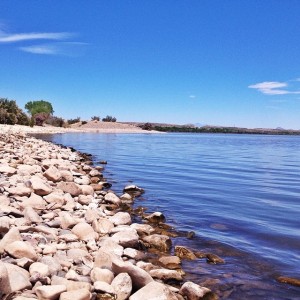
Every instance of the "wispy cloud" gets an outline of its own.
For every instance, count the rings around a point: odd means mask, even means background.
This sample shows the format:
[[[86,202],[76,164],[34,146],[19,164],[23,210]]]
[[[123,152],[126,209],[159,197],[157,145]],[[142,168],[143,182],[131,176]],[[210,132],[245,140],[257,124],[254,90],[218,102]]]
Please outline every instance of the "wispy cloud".
[[[265,81],[267,82],[263,82],[247,86],[250,88],[255,89],[264,94],[271,95],[277,95],[296,94],[300,94],[300,90],[294,90],[288,89],[289,86],[287,82],[281,82]]]
[[[52,43],[37,45],[21,47],[19,47],[20,50],[26,52],[34,54],[49,55],[59,55],[75,57],[80,56],[83,52],[85,48],[88,44],[87,43],[77,42],[58,42],[56,43]]]
[[[190,97],[188,98],[195,99],[196,97],[196,96],[192,94],[188,96]]]
[[[73,36],[74,34],[66,32],[50,33],[37,33],[39,32],[33,33],[28,33],[8,34],[0,31],[0,43],[11,43],[23,41],[42,40],[64,40],[69,38]]]

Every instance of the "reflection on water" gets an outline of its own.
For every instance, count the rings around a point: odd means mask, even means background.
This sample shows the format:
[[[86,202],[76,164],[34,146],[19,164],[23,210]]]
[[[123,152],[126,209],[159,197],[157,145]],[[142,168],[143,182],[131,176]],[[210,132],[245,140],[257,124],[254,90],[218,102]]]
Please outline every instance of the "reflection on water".
[[[212,287],[217,287],[222,294],[222,298],[235,299],[270,299],[299,299],[300,289],[277,283],[275,278],[280,275],[296,277],[300,272],[300,223],[299,219],[300,207],[300,152],[299,147],[300,137],[285,136],[183,134],[148,135],[104,134],[66,134],[45,137],[57,143],[72,146],[81,151],[93,154],[95,162],[102,160],[108,160],[106,176],[113,184],[114,189],[119,192],[130,180],[146,189],[145,199],[135,204],[148,207],[150,211],[160,210],[166,214],[168,222],[181,231],[196,231],[196,238],[192,240],[181,238],[174,239],[174,244],[185,244],[192,248],[214,253],[225,259],[226,265],[209,265],[203,260],[183,263],[189,272],[188,277]]]

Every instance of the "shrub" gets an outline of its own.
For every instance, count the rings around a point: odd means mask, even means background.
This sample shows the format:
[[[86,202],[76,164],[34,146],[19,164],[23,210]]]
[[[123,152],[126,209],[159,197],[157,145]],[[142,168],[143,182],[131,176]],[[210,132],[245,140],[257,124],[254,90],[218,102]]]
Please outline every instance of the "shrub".
[[[7,98],[0,98],[0,123],[3,124],[7,124],[12,125],[16,124],[23,125],[29,125],[29,119],[27,115],[17,106],[16,101],[12,100],[8,100]]]
[[[147,123],[144,124],[140,127],[144,130],[148,130],[149,131],[153,129],[153,125],[152,124],[147,122]]]
[[[87,121],[82,121],[82,125],[84,125],[88,123]]]
[[[116,118],[108,115],[106,117],[101,120],[104,122],[115,122],[118,120]]]
[[[71,125],[72,124],[74,124],[80,122],[80,117],[76,117],[78,118],[72,119],[67,120],[67,123]]]
[[[50,116],[45,122],[46,124],[57,127],[63,127],[65,126],[65,122],[63,118],[54,116]]]
[[[90,120],[95,121],[100,121],[100,117],[98,116],[94,116],[90,118],[92,119]]]

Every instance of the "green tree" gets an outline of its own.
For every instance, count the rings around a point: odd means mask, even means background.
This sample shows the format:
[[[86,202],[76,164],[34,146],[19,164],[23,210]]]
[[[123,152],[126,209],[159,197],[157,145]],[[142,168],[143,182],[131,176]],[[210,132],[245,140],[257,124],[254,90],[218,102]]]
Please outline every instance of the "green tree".
[[[0,123],[3,124],[7,124],[12,125],[16,124],[23,125],[29,125],[29,120],[27,116],[17,105],[15,100],[9,100],[6,98],[0,98]]]
[[[42,126],[45,121],[51,115],[53,115],[54,111],[51,103],[47,101],[41,100],[37,101],[31,101],[26,103],[25,108],[31,116],[33,122],[37,125]]]

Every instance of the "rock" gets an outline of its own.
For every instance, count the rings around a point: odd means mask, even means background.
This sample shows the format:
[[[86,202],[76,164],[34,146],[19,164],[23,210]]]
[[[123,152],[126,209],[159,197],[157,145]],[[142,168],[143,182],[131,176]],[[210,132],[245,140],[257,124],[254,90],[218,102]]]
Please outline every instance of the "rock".
[[[19,231],[16,227],[12,227],[4,236],[0,241],[0,253],[3,253],[6,246],[12,243],[13,242],[18,241],[22,241],[22,239]]]
[[[61,211],[59,214],[61,226],[62,229],[68,229],[74,227],[77,223],[77,222],[73,217],[72,215],[67,212]]]
[[[92,186],[88,185],[80,185],[81,193],[84,195],[89,195],[93,196],[94,194],[94,190]]]
[[[102,177],[103,176],[102,173],[101,174],[98,170],[94,169],[90,171],[89,176],[94,177]]]
[[[226,262],[223,259],[218,256],[214,254],[209,254],[211,253],[207,254],[206,255],[207,261],[208,263],[217,264],[223,264]]]
[[[18,171],[18,174],[23,176],[30,175],[37,173],[42,173],[42,168],[38,165],[29,165],[23,164],[25,165],[20,165],[17,167]]]
[[[129,213],[125,212],[118,212],[113,216],[108,219],[116,226],[121,225],[130,225],[131,223],[131,217]]]
[[[180,281],[183,279],[180,273],[174,270],[162,269],[156,269],[154,270],[150,270],[149,273],[153,278],[156,278],[164,281],[167,280],[175,280]]]
[[[27,271],[20,267],[12,264],[6,263],[4,263],[5,266],[7,270],[9,277],[9,281],[10,291],[11,293],[19,291],[26,289],[30,289],[33,287],[32,286],[29,280],[29,274]]]
[[[101,219],[93,221],[92,224],[93,229],[97,232],[103,235],[104,234],[109,234],[112,230],[114,228],[114,224],[109,220],[105,218],[101,218]]]
[[[138,250],[131,248],[128,248],[124,249],[123,255],[129,258],[131,258],[137,260],[143,259],[145,258],[145,254],[142,252]]]
[[[106,268],[110,270],[112,270],[112,259],[110,255],[102,249],[101,249],[96,252],[94,263],[94,267],[102,268]]]
[[[137,196],[142,194],[143,192],[144,194],[144,190],[135,185],[130,185],[126,186],[123,190],[123,192],[129,193],[130,194],[137,195]]]
[[[5,295],[10,293],[11,291],[9,280],[9,277],[8,272],[6,268],[4,263],[1,260],[0,263],[0,295],[1,297],[1,292]]]
[[[81,188],[76,183],[72,182],[60,182],[57,184],[57,188],[61,189],[63,192],[68,193],[74,197],[79,196],[81,193]]]
[[[50,256],[43,256],[43,257],[39,259],[39,263],[40,262],[47,265],[49,267],[49,271],[51,275],[55,275],[56,274],[60,271],[61,271],[61,265],[58,261],[58,260]]]
[[[103,269],[96,267],[91,271],[90,277],[91,277],[92,282],[101,281],[105,282],[109,284],[113,281],[114,277],[114,275],[111,271],[107,269]]]
[[[118,232],[113,235],[112,236],[111,238],[117,243],[125,248],[129,247],[132,248],[137,248],[139,243],[139,237],[136,231],[135,230],[130,228],[130,229]]]
[[[92,198],[93,192],[91,195],[87,194],[81,195],[78,196],[78,202],[83,205],[88,205],[92,202],[93,198],[93,196]]]
[[[64,292],[61,294],[59,300],[90,300],[91,296],[91,294],[88,289],[83,288],[85,289],[80,289],[72,291]]]
[[[37,176],[32,176],[30,180],[32,185],[32,189],[33,189],[35,194],[42,196],[44,196],[49,194],[53,191],[52,190],[51,186],[44,182],[42,179]]]
[[[140,224],[134,223],[130,225],[130,227],[135,229],[136,231],[137,229],[138,234],[143,235],[150,235],[155,232],[155,229],[151,226],[147,224]]]
[[[39,300],[56,300],[59,298],[60,294],[66,291],[67,290],[65,285],[52,285],[48,286],[41,286],[36,288],[35,291],[37,295]]]
[[[193,252],[193,251],[183,246],[175,246],[175,252],[176,256],[177,256],[183,259],[193,260],[197,259],[196,255]]]
[[[142,238],[143,241],[149,244],[150,247],[158,249],[158,250],[166,252],[169,251],[172,245],[172,243],[170,237],[163,235],[154,234],[152,235],[146,236]]]
[[[180,289],[179,294],[184,295],[182,296],[187,297],[188,300],[195,300],[202,299],[207,293],[211,292],[208,288],[202,287],[192,282],[185,282]]]
[[[64,195],[57,192],[53,192],[43,198],[45,199],[48,204],[49,202],[49,208],[52,209],[57,209],[62,207],[66,202],[65,196]]]
[[[0,173],[3,173],[7,175],[7,176],[11,176],[17,172],[17,170],[15,168],[11,167],[8,165],[0,165]]]
[[[124,262],[121,260],[113,260],[112,263],[112,271],[117,274],[122,273],[128,273],[128,274],[131,278],[133,285],[134,288],[139,289],[151,282],[153,281],[152,277],[145,271],[139,267],[135,266],[129,262]]]
[[[100,244],[101,246],[101,250],[102,250],[107,253],[116,255],[120,257],[123,255],[124,248],[111,238],[109,237],[110,238],[103,239]]]
[[[119,205],[121,202],[120,198],[113,193],[112,192],[109,192],[104,196],[104,200],[107,202]]]
[[[31,193],[31,195],[29,198],[25,198],[20,204],[21,208],[31,207],[34,209],[43,210],[46,208],[46,204],[47,204],[45,200],[40,196],[36,195],[35,193]]]
[[[11,224],[12,219],[6,216],[4,216],[0,218],[0,232],[1,234],[6,233],[8,232]]]
[[[50,166],[44,173],[43,175],[49,180],[55,182],[59,182],[62,177],[62,176],[59,170],[54,166]]]
[[[49,267],[46,265],[42,263],[38,262],[35,262],[31,264],[29,268],[29,272],[31,276],[35,274],[36,273],[40,274],[41,276],[45,277],[50,275]]]
[[[173,265],[177,266],[181,264],[181,261],[179,257],[177,256],[164,256],[159,258],[159,262],[161,263],[168,268],[170,268],[167,266],[175,266]]]
[[[79,223],[73,227],[72,231],[80,240],[87,241],[93,239],[97,239],[98,237],[98,235],[89,224],[85,223]]]
[[[9,244],[5,247],[5,251],[9,253],[9,255],[10,255],[15,258],[21,258],[26,257],[34,261],[36,261],[38,257],[33,247],[28,243],[21,241],[16,241]]]
[[[60,173],[63,181],[69,182],[73,182],[74,178],[71,172],[67,170],[60,170]]]
[[[126,273],[119,273],[113,280],[111,284],[111,285],[114,289],[118,300],[126,300],[130,296],[132,289],[132,281],[130,276]]]
[[[126,193],[124,193],[124,194],[120,196],[121,201],[125,203],[131,203],[133,202],[133,198],[130,194]]]
[[[165,216],[160,212],[155,212],[150,215],[144,218],[147,220],[152,223],[156,223],[157,224],[163,222],[167,221],[166,220]]]
[[[24,209],[24,216],[26,220],[29,224],[34,223],[41,223],[43,220],[32,207],[28,206]]]
[[[153,281],[148,284],[139,290],[129,297],[129,300],[139,300],[143,299],[152,300],[177,300],[177,297],[172,293],[168,287],[161,283],[155,282]]]
[[[32,190],[32,189],[27,187],[23,184],[18,184],[14,187],[8,188],[6,188],[7,192],[11,195],[18,196],[29,196],[31,194]]]
[[[277,278],[277,281],[281,283],[284,283],[300,287],[300,279],[289,277],[281,276]]]
[[[97,294],[99,293],[103,293],[108,294],[114,296],[115,296],[115,292],[113,287],[109,284],[105,282],[101,281],[96,281],[94,284],[94,289]]]

